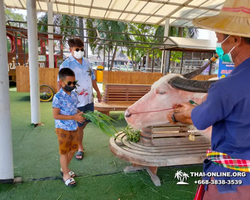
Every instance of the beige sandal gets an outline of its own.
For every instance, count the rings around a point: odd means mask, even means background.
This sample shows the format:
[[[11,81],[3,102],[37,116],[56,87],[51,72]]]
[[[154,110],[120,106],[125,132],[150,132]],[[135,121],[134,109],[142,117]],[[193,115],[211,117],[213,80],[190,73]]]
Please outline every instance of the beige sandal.
[[[69,178],[65,181],[63,180],[66,186],[73,187],[71,186],[76,186],[76,182],[75,182],[74,178]],[[72,185],[72,183],[73,183],[73,184]]]
[[[70,170],[68,173],[72,179],[73,178],[76,177],[76,174],[72,171]],[[63,175],[62,168],[61,170],[60,168],[60,172],[63,177]]]

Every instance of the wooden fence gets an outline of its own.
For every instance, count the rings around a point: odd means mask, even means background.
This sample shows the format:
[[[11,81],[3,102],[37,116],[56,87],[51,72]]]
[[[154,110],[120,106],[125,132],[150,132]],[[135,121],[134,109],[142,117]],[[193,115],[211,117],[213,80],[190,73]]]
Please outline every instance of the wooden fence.
[[[130,72],[110,71],[104,71],[103,78],[103,89],[107,83],[129,84],[152,84],[163,76],[163,74],[161,73],[152,73],[134,72]],[[38,68],[39,70],[39,85],[45,84],[51,86],[56,93],[57,91],[57,78],[59,69],[57,68]],[[16,79],[17,91],[20,92],[29,92],[30,88],[29,73],[29,67],[19,66],[16,69]],[[214,77],[217,77],[217,75],[200,75],[195,78],[195,80],[207,80]]]
[[[127,84],[152,84],[163,76],[163,74],[161,73],[152,73],[134,72],[130,72],[112,71],[104,71],[103,84],[103,88],[105,88],[105,85],[108,83]]]
[[[39,85],[45,84],[51,86],[56,93],[57,90],[57,78],[59,69],[57,68],[38,68],[39,70]],[[29,71],[29,67],[19,66],[16,69],[16,80],[17,92],[29,92],[30,90]]]
[[[163,75],[162,73],[152,73],[134,72],[130,72],[110,71],[104,71],[103,84],[104,89],[106,87],[104,86],[108,83],[130,84],[152,84],[156,81],[160,79]],[[200,80],[202,81],[207,80],[211,78],[217,77],[217,75],[198,75],[198,76],[193,79],[196,80]]]

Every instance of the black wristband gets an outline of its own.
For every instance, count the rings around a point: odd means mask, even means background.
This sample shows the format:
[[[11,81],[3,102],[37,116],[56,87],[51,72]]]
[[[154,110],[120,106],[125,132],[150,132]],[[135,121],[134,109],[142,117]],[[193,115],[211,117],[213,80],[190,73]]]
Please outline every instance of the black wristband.
[[[174,122],[178,122],[175,117],[174,115],[177,113],[175,111],[172,115],[172,121]]]

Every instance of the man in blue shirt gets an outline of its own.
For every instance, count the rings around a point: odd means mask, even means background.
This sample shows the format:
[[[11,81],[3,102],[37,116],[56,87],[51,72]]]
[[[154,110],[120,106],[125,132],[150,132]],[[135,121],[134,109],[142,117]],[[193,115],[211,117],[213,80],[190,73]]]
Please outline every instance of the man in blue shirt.
[[[99,90],[97,85],[95,76],[89,61],[85,58],[83,58],[84,52],[84,44],[82,40],[78,38],[70,39],[69,38],[68,43],[72,55],[68,58],[61,64],[60,69],[65,68],[69,68],[74,71],[77,82],[77,86],[75,90],[78,96],[78,102],[77,106],[79,110],[83,112],[90,111],[94,111],[93,94],[93,88],[97,91],[97,96],[99,103],[101,100],[101,94]],[[83,133],[84,129],[89,121],[90,120],[86,120],[82,123],[78,123],[79,141],[79,147],[78,151],[76,155],[76,159],[82,160],[84,155],[84,150],[82,142],[83,140]],[[58,87],[60,90],[60,85],[58,82]]]
[[[193,124],[197,129],[202,130],[212,126],[211,145],[211,150],[221,156],[232,158],[227,160],[219,160],[225,163],[230,163],[226,161],[234,161],[230,164],[236,166],[233,170],[229,164],[220,165],[207,157],[204,162],[204,172],[228,172],[232,175],[240,171],[243,177],[238,176],[226,177],[203,177],[203,180],[217,181],[214,186],[211,184],[205,185],[205,191],[202,200],[212,200],[216,199],[221,200],[227,199],[238,200],[243,200],[250,199],[250,113],[250,36],[249,25],[246,21],[250,19],[250,3],[246,9],[246,1],[238,0],[227,0],[224,5],[220,14],[212,17],[204,17],[193,21],[195,25],[212,30],[215,30],[218,41],[216,51],[220,58],[226,62],[234,62],[235,68],[229,76],[211,85],[208,91],[207,100],[198,106],[194,106],[189,103],[185,103],[181,104],[182,108],[169,113],[168,120],[173,123],[176,121],[187,124]]]

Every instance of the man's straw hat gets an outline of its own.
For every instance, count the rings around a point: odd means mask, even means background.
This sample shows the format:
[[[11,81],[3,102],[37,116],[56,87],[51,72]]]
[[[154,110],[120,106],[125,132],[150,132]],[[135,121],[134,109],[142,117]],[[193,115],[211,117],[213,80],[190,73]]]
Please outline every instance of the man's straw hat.
[[[193,24],[196,26],[211,30],[217,32],[230,35],[233,35],[245,37],[250,37],[250,0],[226,0],[223,7],[218,15],[215,16],[198,18],[193,20]]]

